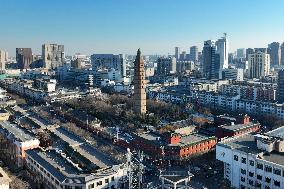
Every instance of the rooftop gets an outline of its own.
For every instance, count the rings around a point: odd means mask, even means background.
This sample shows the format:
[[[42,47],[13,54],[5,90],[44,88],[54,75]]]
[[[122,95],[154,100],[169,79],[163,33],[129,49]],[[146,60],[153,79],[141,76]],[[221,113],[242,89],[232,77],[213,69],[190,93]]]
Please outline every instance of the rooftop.
[[[232,131],[237,131],[242,130],[248,128],[250,128],[257,125],[257,124],[251,122],[248,124],[243,124],[227,125],[222,125],[219,127]]]
[[[0,186],[2,185],[9,184],[7,183],[11,182],[11,180],[1,167],[0,168]]]
[[[205,135],[194,133],[196,134],[192,134],[187,136],[182,136],[180,142],[176,144],[170,144],[170,146],[184,146],[186,145],[198,143],[198,142],[206,140],[210,138],[212,138]]]
[[[267,133],[268,136],[275,137],[279,138],[284,139],[284,127],[280,127],[278,128],[273,130]]]
[[[222,146],[227,148],[234,149],[248,153],[252,154],[257,155],[257,159],[260,159],[275,163],[284,166],[284,154],[282,153],[277,152],[273,151],[269,153],[265,153],[264,150],[262,150],[258,149],[256,139],[255,141],[255,137],[256,136],[248,134],[250,135],[245,135],[240,137],[236,137],[231,139],[226,140],[220,143],[217,144],[220,146]]]
[[[62,128],[55,128],[52,132],[56,135],[61,139],[70,145],[73,149],[92,162],[98,166],[98,167],[103,168],[109,167],[117,163],[109,157],[108,157],[94,147],[90,144],[83,140],[77,136]]]
[[[157,145],[158,142],[160,145],[166,145],[166,142],[165,141],[161,139],[161,136],[153,132],[146,132],[144,133],[139,133],[139,134],[138,136],[143,138],[149,141],[155,141]]]
[[[106,169],[97,170],[96,172],[92,172],[85,168],[79,166],[78,164],[74,163],[70,157],[67,157],[65,153],[61,153],[55,150],[42,151],[39,149],[34,149],[30,150],[26,151],[27,156],[28,156],[34,160],[48,172],[57,179],[61,182],[70,183],[77,183],[77,184],[89,182],[87,181],[97,179],[116,173],[120,167],[120,165],[113,166]]]
[[[175,144],[167,144],[167,142],[159,135],[153,132],[145,132],[147,133],[143,133],[139,134],[139,137],[141,137],[149,141],[151,141],[155,143],[156,144],[161,145],[178,146],[184,146],[186,145],[198,143],[198,142],[206,140],[210,138],[212,138],[202,134],[197,134],[197,133],[184,136],[181,136],[181,139],[179,143]]]
[[[21,128],[17,125],[13,124],[8,121],[0,121],[0,130],[4,131],[7,135],[8,137],[8,134],[10,138],[12,137],[21,142],[24,142],[36,139],[36,138],[32,136],[32,135],[28,133],[23,129]]]

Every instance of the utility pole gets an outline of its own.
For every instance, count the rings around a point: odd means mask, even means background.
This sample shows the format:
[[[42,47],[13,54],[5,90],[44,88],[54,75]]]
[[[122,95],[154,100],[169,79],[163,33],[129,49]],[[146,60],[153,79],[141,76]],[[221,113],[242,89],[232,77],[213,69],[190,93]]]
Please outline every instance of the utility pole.
[[[139,150],[139,169],[138,178],[139,176],[138,183],[139,181],[138,185],[138,189],[142,188],[141,187],[141,184],[143,184],[143,168],[144,170],[143,161],[143,152],[140,152]]]
[[[118,142],[119,138],[119,127],[117,125],[116,130],[116,142]]]
[[[131,159],[132,157],[132,153],[131,153],[129,148],[127,148],[127,172],[129,185],[129,189],[133,188],[132,187],[132,163]]]

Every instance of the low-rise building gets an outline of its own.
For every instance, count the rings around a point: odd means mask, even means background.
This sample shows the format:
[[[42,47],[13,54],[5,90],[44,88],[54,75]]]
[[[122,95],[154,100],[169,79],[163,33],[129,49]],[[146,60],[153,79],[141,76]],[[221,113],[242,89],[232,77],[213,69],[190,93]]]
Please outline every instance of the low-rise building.
[[[215,136],[220,140],[225,137],[231,137],[243,135],[250,133],[259,131],[260,129],[260,124],[257,122],[250,122],[250,120],[249,119],[244,122],[245,123],[235,124],[233,122],[230,124],[221,125],[216,128],[216,132]]]
[[[216,158],[224,163],[224,177],[230,181],[232,187],[243,189],[252,188],[269,189],[267,188],[279,189],[284,187],[284,158],[283,154],[284,150],[284,126],[264,134],[251,135],[251,134],[239,136],[240,137],[229,138],[217,144],[216,151]]]
[[[5,149],[5,153],[0,153],[3,157],[3,159],[6,159],[13,162],[12,163],[18,167],[23,167],[25,163],[26,151],[26,150],[35,148],[39,147],[39,145],[40,141],[36,138],[17,125],[11,123],[7,121],[0,121],[0,133],[2,140],[1,139],[1,144],[4,148]]]
[[[11,181],[11,180],[1,167],[0,168],[0,189],[9,189],[9,185]]]
[[[186,134],[182,135],[178,133],[173,132],[169,132],[162,134],[155,132],[146,132],[144,133],[140,133],[134,137],[133,143],[135,148],[142,150],[153,158],[164,158],[164,160],[179,161],[184,160],[196,155],[208,152],[210,150],[215,147],[216,141],[216,137],[209,137],[205,135],[194,133],[187,135]]]
[[[9,119],[10,113],[8,112],[4,109],[0,109],[0,121],[7,121]]]
[[[85,161],[81,162],[75,158],[57,150],[49,150],[43,151],[39,149],[33,149],[26,152],[27,156],[26,161],[29,175],[33,178],[36,183],[40,185],[44,182],[44,188],[53,188],[76,189],[107,189],[105,188],[113,189],[118,188],[123,185],[127,173],[125,167],[121,164],[101,168],[92,166],[94,164],[88,160],[80,159]]]

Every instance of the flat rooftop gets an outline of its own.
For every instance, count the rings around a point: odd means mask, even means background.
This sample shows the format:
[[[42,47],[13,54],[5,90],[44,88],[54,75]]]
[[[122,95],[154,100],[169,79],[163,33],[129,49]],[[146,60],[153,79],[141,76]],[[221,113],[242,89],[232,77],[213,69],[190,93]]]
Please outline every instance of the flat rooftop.
[[[8,134],[10,134],[10,138],[12,133],[13,138],[22,142],[28,141],[36,139],[35,137],[34,137],[26,131],[18,126],[18,125],[13,124],[8,121],[0,121],[0,131],[1,129]]]
[[[218,143],[218,145],[232,149],[234,149],[246,152],[246,153],[257,154],[262,152],[262,150],[260,150],[257,148],[257,144],[253,135],[247,134],[249,135],[244,135],[240,137],[231,138],[222,142]]]
[[[284,165],[284,154],[277,152],[273,151],[270,153],[265,153],[264,150],[262,150],[258,149],[257,144],[257,143],[254,136],[249,134],[250,135],[245,135],[240,137],[232,138],[234,139],[229,139],[223,142],[217,144],[220,146],[226,147],[227,148],[234,149],[248,153],[252,154],[257,155],[257,159],[260,159],[272,162],[280,165]]]
[[[38,149],[33,149],[31,150],[27,150],[26,152],[28,156],[29,156],[37,162],[45,169],[49,172],[61,182],[63,182],[66,178],[67,177],[77,177],[78,181],[78,183],[82,183],[82,179],[79,177],[85,174],[87,173],[85,172],[71,163],[70,159],[68,160],[62,156],[54,150],[47,151],[43,152]]]
[[[243,124],[227,125],[222,125],[218,127],[223,128],[227,130],[233,131],[237,131],[242,130],[248,128],[250,128],[256,125],[256,124],[251,122],[248,124]]]
[[[202,141],[206,140],[210,138],[211,138],[213,137],[209,137],[205,135],[194,133],[196,134],[192,134],[187,136],[182,136],[180,142],[176,144],[171,144],[168,146],[182,146],[198,143]]]
[[[278,128],[273,130],[265,134],[271,137],[275,137],[279,138],[284,139],[284,127],[280,127]]]
[[[199,134],[196,133],[185,136],[181,136],[181,139],[179,143],[175,144],[169,144],[159,135],[152,132],[147,132],[149,133],[145,133],[139,134],[139,137],[141,137],[149,141],[151,141],[155,143],[156,144],[161,145],[178,146],[184,146],[186,145],[198,143],[198,142],[206,140],[213,137],[209,137],[205,135]]]
[[[121,165],[117,165],[104,169],[100,169],[93,172],[86,168],[80,167],[72,160],[74,158],[66,156],[66,154],[57,151],[53,149],[46,151],[42,151],[39,149],[31,149],[26,151],[26,154],[33,159],[39,164],[53,176],[59,180],[60,182],[65,183],[72,184],[70,183],[79,184],[83,184],[91,180],[100,179],[113,174],[117,172],[121,167]]]
[[[143,133],[139,133],[139,135],[138,136],[145,139],[145,140],[152,141],[156,144],[163,145],[167,145],[167,143],[163,140],[161,136],[152,132],[147,132]]]
[[[57,128],[51,131],[62,140],[69,144],[70,146],[84,157],[91,161],[93,163],[97,165],[98,167],[103,168],[109,167],[114,165],[118,163],[116,162],[109,157],[105,155],[90,144],[83,140],[77,136],[62,128]]]

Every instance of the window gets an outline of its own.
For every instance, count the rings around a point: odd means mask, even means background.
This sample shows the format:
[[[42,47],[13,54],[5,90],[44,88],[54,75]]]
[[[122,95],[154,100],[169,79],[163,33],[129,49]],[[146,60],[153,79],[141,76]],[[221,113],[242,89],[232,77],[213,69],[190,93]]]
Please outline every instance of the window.
[[[260,180],[262,180],[262,176],[261,175],[257,175],[257,179]]]
[[[253,186],[254,184],[253,180],[249,180],[249,185]]]
[[[265,186],[265,189],[270,189],[270,187],[269,186]]]
[[[65,189],[72,189],[72,186],[65,186]]]
[[[261,188],[262,184],[261,186],[261,183],[256,183],[256,187],[259,188]]]
[[[273,171],[274,173],[275,174],[281,176],[281,170],[276,168],[275,167]]]
[[[98,186],[102,185],[102,181],[98,181],[97,183],[97,187]]]
[[[114,181],[114,177],[115,176],[111,177],[111,181]]]
[[[88,188],[89,189],[93,189],[94,187],[94,183],[93,183],[89,185]]]
[[[272,172],[272,167],[267,165],[265,165],[265,171],[268,172]]]
[[[245,169],[241,169],[241,173],[244,174],[246,174],[246,170]]]
[[[246,158],[243,158],[243,156],[241,162],[244,164],[246,164]]]
[[[243,177],[241,177],[241,181],[244,182],[245,182],[245,178]]]
[[[257,168],[263,170],[263,164],[259,163],[257,163]]]
[[[82,186],[75,186],[75,189],[82,189]]]
[[[270,183],[271,182],[271,178],[267,177],[265,178],[265,182]]]
[[[234,155],[234,160],[237,161],[238,161],[238,156],[236,155]]]
[[[240,189],[246,189],[246,188],[243,184],[242,186],[241,184]]]
[[[254,176],[254,173],[253,172],[249,172],[249,176],[252,177]]]
[[[280,181],[278,181],[274,180],[274,185],[278,187],[280,187]]]
[[[107,179],[109,178],[105,179],[105,183],[109,183],[109,179]]]
[[[253,160],[249,160],[249,164],[252,166],[254,166],[254,161]]]

